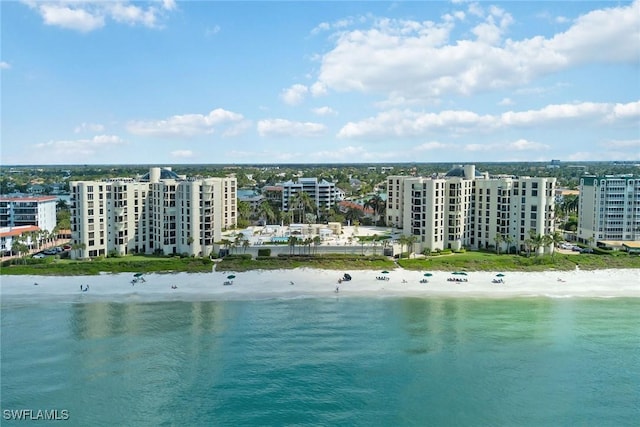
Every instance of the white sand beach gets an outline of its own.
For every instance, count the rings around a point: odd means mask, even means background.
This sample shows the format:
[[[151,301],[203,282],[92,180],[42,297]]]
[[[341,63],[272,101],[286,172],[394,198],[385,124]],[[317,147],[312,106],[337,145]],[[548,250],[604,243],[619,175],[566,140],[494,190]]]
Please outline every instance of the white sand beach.
[[[219,272],[208,273],[144,274],[145,281],[132,284],[133,274],[104,274],[97,276],[77,276],[57,277],[35,276],[2,276],[0,288],[3,301],[43,299],[55,301],[71,301],[112,300],[116,301],[211,300],[316,297],[340,296],[377,297],[475,297],[479,298],[544,297],[560,298],[575,297],[640,297],[640,269],[633,269],[557,272],[504,272],[503,283],[493,283],[499,272],[468,272],[466,276],[454,275],[449,272],[433,271],[431,277],[425,277],[423,272],[394,269],[385,274],[378,271],[348,271],[353,280],[338,283],[338,279],[343,276],[343,272],[305,268],[299,268],[294,270],[254,271],[241,273]],[[452,282],[448,280],[455,277],[468,280],[465,282]],[[81,286],[89,285],[88,292],[81,292]],[[377,280],[384,275],[389,280]],[[232,281],[232,285],[223,285],[227,281]],[[427,278],[427,283],[420,282]]]

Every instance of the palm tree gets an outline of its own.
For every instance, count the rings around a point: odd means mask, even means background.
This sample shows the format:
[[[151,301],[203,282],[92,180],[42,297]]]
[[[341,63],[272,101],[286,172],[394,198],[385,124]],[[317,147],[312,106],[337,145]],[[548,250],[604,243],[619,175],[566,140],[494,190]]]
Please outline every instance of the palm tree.
[[[554,246],[554,249],[552,253],[552,258],[554,257],[556,250],[555,252],[555,247],[559,246],[564,240],[564,238],[561,232],[557,231],[556,231],[551,235],[551,239]]]
[[[270,203],[266,199],[259,204],[257,211],[258,219],[263,219],[264,218],[266,223],[272,222],[276,220],[276,215]]]
[[[543,239],[542,235],[538,234],[533,230],[529,230],[529,232],[531,243],[532,246],[536,257],[537,256],[539,255],[538,251],[541,246],[543,246]]]
[[[499,255],[500,253],[500,245],[503,241],[503,236],[500,234],[496,234],[496,235],[494,238],[496,249],[497,254]]]
[[[11,246],[12,252],[16,252],[17,253],[19,258],[23,255],[28,253],[29,249],[28,245],[21,240],[17,239],[14,239]],[[24,263],[26,264],[26,259],[24,259]]]
[[[552,249],[551,247],[553,244],[553,238],[550,234],[546,234],[541,236],[541,246],[544,248],[549,248],[550,250]]]
[[[514,241],[514,239],[512,236],[507,234],[508,235],[504,235],[503,238],[504,242],[507,243],[507,253],[510,253],[511,246]]]
[[[298,238],[295,236],[290,236],[288,242],[290,249],[290,254],[294,254],[295,252],[295,247],[298,242]]]
[[[293,221],[293,212],[291,211],[282,211],[281,213],[281,217],[284,224],[291,224]]]
[[[527,257],[531,256],[530,255],[531,249],[533,245],[533,240],[530,238],[528,238],[524,240],[525,249],[527,253]]]
[[[245,201],[238,201],[237,206],[237,210],[238,218],[243,220],[248,221],[250,220],[251,212],[251,207],[249,203]]]
[[[381,210],[386,206],[386,202],[381,198],[379,194],[376,194],[369,199],[369,200],[365,202],[364,207],[370,207],[374,212],[374,225],[378,225],[380,215],[379,214]]]
[[[291,210],[297,210],[299,213],[299,223],[303,223],[303,219],[307,208],[313,209],[315,206],[312,199],[305,191],[300,191],[291,197],[289,204]]]
[[[414,252],[414,245],[417,241],[417,236],[412,234],[413,235],[407,236],[407,243],[409,252],[409,257],[412,255],[410,254]]]
[[[350,206],[345,214],[345,219],[351,223],[354,223],[359,220],[359,219],[362,215],[362,211],[359,209]]]
[[[247,249],[250,245],[250,244],[249,240],[245,239],[244,239],[242,243],[243,251],[245,254]]]
[[[318,247],[319,247],[321,243],[321,239],[320,236],[317,236],[313,237],[313,242],[315,250],[316,255],[318,251]]]
[[[76,242],[78,243],[74,243],[70,246],[72,247],[72,251],[78,251],[80,252],[87,248],[85,243]]]
[[[399,257],[402,258],[402,255],[404,251],[404,246],[408,244],[408,236],[407,236],[403,234],[398,238],[398,242],[400,243],[401,247],[401,251]]]
[[[313,244],[313,239],[310,237],[308,237],[304,239],[304,243],[306,247],[307,245],[307,253],[310,254],[311,254],[311,244]]]

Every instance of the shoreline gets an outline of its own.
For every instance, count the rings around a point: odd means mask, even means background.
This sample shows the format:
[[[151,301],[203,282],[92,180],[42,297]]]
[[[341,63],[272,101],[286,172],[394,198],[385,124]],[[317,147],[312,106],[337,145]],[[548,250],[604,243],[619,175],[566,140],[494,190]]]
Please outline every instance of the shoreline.
[[[353,280],[337,283],[343,272],[303,267],[289,270],[255,270],[237,273],[219,271],[211,273],[156,273],[143,275],[145,282],[131,283],[134,278],[130,273],[107,273],[96,276],[3,276],[0,285],[1,302],[57,301],[78,302],[105,301],[136,302],[173,301],[252,300],[265,299],[343,297],[428,297],[511,298],[541,297],[558,298],[584,297],[589,298],[640,297],[640,269],[625,269],[528,272],[504,272],[503,283],[492,283],[499,272],[467,272],[466,276],[454,275],[450,272],[434,271],[429,278],[422,272],[397,268],[385,273],[369,270],[356,270],[348,272]],[[89,284],[89,291],[83,293],[80,288]],[[223,284],[232,280],[232,286]],[[458,277],[459,282],[449,281]],[[377,280],[385,276],[389,280]],[[429,283],[421,283],[425,278]]]

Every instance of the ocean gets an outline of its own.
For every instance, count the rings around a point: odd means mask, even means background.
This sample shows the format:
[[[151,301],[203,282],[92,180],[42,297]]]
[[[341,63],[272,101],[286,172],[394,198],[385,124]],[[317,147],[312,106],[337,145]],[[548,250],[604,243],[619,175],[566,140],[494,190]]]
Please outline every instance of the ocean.
[[[640,298],[411,298],[337,297],[248,300],[135,302],[120,301],[56,302],[3,299],[1,317],[1,425],[25,425],[18,417],[59,425],[102,426],[285,426],[632,426],[640,421]]]

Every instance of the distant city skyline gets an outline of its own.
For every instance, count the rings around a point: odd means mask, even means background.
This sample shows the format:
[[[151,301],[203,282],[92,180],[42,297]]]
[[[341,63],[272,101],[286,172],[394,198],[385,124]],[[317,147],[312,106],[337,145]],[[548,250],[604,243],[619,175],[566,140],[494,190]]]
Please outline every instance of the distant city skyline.
[[[49,1],[1,2],[2,48],[0,62],[2,114],[0,158],[1,164],[221,164],[470,162],[640,160],[640,1],[515,2],[431,1],[289,2],[265,1],[243,2],[220,1],[180,2],[169,0],[139,2]]]

